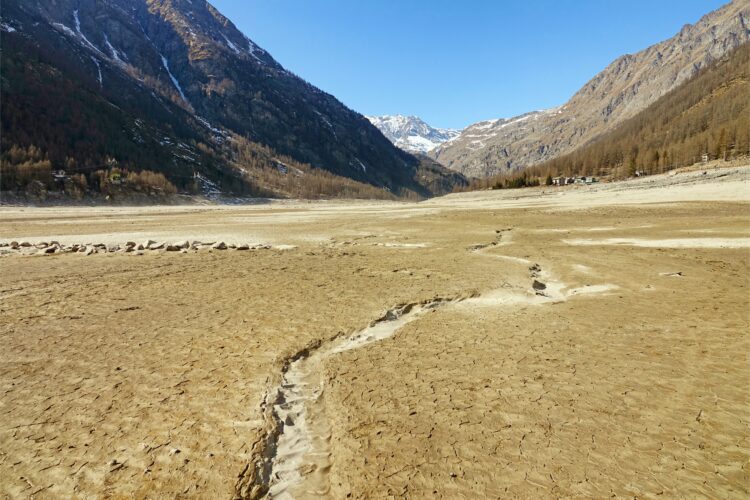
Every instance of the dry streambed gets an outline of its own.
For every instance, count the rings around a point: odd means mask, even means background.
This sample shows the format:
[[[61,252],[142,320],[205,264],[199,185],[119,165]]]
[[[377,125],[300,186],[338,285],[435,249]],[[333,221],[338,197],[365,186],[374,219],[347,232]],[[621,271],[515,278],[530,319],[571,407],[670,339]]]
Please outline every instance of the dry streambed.
[[[331,447],[331,426],[326,414],[325,397],[326,378],[324,365],[340,353],[358,349],[393,336],[397,331],[425,314],[454,306],[477,306],[538,305],[563,301],[576,295],[602,293],[617,289],[617,285],[605,284],[572,288],[557,280],[537,263],[528,268],[531,288],[521,291],[502,288],[482,294],[450,298],[436,298],[429,301],[396,306],[362,330],[350,336],[343,335],[306,347],[288,359],[284,364],[279,385],[269,390],[264,398],[263,411],[267,423],[265,436],[256,448],[256,461],[242,472],[236,486],[236,497],[256,499],[266,495],[272,498],[295,498],[320,497],[330,494],[329,472],[332,464]],[[497,239],[489,244],[469,248],[483,256],[504,257],[480,253],[484,249],[501,245],[503,231],[497,231]]]

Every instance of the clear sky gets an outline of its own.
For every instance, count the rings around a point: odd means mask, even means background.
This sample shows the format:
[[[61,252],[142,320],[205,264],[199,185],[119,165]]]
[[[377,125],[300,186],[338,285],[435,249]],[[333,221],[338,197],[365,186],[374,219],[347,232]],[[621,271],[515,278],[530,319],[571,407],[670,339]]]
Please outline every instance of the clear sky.
[[[209,0],[245,34],[289,69],[362,114],[397,114],[418,115],[433,126],[459,128],[484,119],[506,117],[563,104],[580,87],[619,55],[636,52],[677,33],[684,24],[696,22],[701,16],[728,2],[720,0],[450,0]]]

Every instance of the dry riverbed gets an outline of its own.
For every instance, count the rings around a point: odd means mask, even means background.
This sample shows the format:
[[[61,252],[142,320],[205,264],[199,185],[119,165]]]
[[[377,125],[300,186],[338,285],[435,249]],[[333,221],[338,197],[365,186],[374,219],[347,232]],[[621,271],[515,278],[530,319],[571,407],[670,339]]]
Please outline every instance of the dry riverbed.
[[[750,377],[748,332],[750,325],[750,210],[747,168],[728,176],[693,174],[652,179],[656,184],[597,186],[589,189],[471,193],[415,204],[354,202],[288,203],[247,207],[35,208],[5,207],[0,213],[0,279],[0,494],[10,498],[127,497],[230,497],[270,494],[282,497],[517,497],[602,496],[742,497],[750,493]],[[30,246],[10,248],[12,240]]]

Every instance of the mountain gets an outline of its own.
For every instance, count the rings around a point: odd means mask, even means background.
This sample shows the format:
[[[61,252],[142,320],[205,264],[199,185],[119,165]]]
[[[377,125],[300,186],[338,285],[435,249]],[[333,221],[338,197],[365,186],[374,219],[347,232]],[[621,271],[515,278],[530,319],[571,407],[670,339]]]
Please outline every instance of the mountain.
[[[703,68],[699,73],[660,98],[645,109],[578,149],[527,169],[523,173],[532,177],[591,175],[621,178],[632,176],[637,172],[656,174],[705,160],[730,160],[750,155],[750,44],[743,44],[722,58]]]
[[[368,120],[374,125],[396,146],[408,152],[424,154],[438,146],[458,136],[461,131],[452,129],[442,129],[432,127],[416,116],[386,115],[382,116],[367,116]]]
[[[2,151],[6,155],[11,147],[38,147],[49,157],[53,167],[88,174],[113,159],[122,167],[162,172],[181,189],[191,186],[198,175],[223,189],[238,192],[268,192],[272,195],[290,194],[282,187],[296,183],[282,179],[288,175],[313,175],[325,171],[328,185],[337,178],[363,183],[396,195],[432,196],[424,180],[435,187],[464,181],[458,175],[425,163],[393,146],[365,117],[345,107],[341,102],[286,70],[266,51],[256,45],[207,2],[187,0],[61,0],[38,2],[5,0],[0,18],[2,45]],[[282,163],[293,164],[293,169],[276,165],[283,155]],[[273,177],[271,190],[262,182]]]
[[[701,69],[750,39],[750,0],[736,0],[706,15],[693,25],[686,25],[673,37],[635,54],[621,56],[587,83],[564,105],[556,109],[526,114],[511,119],[484,121],[466,128],[457,138],[438,147],[429,155],[445,166],[470,176],[482,177],[531,166],[574,150],[597,136],[614,128],[693,76]]]

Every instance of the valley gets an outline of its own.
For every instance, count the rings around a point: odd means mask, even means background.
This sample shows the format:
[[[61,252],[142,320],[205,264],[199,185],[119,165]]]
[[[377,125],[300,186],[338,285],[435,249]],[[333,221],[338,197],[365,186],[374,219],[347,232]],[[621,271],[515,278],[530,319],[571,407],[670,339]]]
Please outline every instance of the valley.
[[[745,360],[748,300],[748,185],[750,166],[649,177],[638,181],[552,190],[542,188],[457,194],[420,203],[376,202],[279,202],[265,205],[115,208],[1,208],[1,242],[59,240],[59,244],[198,241],[255,246],[245,251],[204,247],[172,251],[30,254],[1,248],[3,362],[0,369],[4,417],[0,437],[0,486],[7,496],[182,496],[256,498],[267,491],[295,497],[484,496],[698,495],[739,497],[747,493],[747,391],[750,375]],[[294,385],[314,374],[320,382],[294,409]],[[300,407],[314,446],[286,436],[301,430]],[[312,364],[303,374],[293,374],[295,360]],[[278,400],[277,388],[292,391]]]

